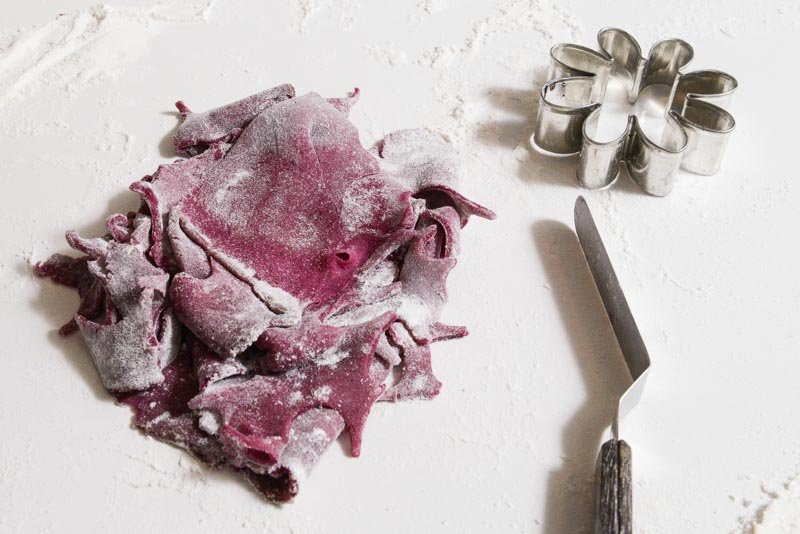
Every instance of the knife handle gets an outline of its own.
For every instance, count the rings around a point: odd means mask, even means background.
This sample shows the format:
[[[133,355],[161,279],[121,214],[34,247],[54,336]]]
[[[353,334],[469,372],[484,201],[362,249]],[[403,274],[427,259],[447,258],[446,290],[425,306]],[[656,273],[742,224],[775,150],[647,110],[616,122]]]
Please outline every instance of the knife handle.
[[[632,484],[631,448],[624,440],[610,439],[602,445],[598,458],[596,480],[595,534],[632,534]]]

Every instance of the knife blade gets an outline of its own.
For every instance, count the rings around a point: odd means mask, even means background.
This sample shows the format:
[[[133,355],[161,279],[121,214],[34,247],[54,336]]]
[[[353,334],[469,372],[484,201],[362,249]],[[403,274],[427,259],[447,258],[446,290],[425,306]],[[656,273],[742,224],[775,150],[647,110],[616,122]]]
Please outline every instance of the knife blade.
[[[597,471],[595,534],[630,534],[632,530],[632,453],[629,444],[619,438],[619,421],[638,403],[650,368],[650,358],[647,350],[588,206],[584,198],[580,195],[575,203],[574,220],[577,236],[618,342],[633,382],[619,399],[612,427],[613,437],[603,444],[598,456]]]

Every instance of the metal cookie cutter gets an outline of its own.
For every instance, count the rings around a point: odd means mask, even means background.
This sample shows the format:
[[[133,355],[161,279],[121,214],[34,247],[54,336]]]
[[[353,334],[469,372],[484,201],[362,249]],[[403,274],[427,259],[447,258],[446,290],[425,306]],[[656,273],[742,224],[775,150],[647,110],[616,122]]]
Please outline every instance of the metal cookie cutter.
[[[564,156],[581,153],[577,174],[582,187],[594,189],[610,186],[618,176],[620,163],[625,162],[631,177],[647,194],[664,197],[671,191],[678,167],[696,174],[711,175],[718,170],[728,139],[735,126],[734,117],[724,109],[738,85],[734,77],[721,71],[705,70],[684,73],[680,70],[689,63],[694,53],[690,45],[681,39],[666,39],[653,44],[648,57],[642,57],[641,48],[631,35],[621,29],[607,28],[598,33],[600,52],[575,44],[559,44],[552,47],[548,81],[541,89],[539,110],[532,141],[534,147],[544,154]],[[634,103],[645,88],[656,85],[671,86],[663,134],[659,140],[650,139],[642,130],[636,116],[629,114],[626,132],[612,141],[602,142],[595,139],[601,106],[610,77],[615,77],[623,83],[630,103]]]

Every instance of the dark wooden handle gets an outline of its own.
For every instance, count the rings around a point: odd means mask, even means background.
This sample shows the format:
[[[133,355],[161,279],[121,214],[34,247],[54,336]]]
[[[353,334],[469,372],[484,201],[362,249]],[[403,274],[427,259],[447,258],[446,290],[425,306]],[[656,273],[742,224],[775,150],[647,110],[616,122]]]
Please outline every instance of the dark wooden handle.
[[[602,445],[598,458],[597,467],[597,480],[595,526],[594,534],[632,534],[632,481],[631,448],[624,440],[610,439]]]

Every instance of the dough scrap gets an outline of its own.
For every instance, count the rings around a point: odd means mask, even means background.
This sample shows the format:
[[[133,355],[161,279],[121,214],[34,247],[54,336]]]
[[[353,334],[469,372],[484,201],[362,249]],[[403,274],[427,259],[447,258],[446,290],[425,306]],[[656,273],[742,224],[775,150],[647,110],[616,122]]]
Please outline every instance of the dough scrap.
[[[135,425],[147,434],[185,449],[210,465],[236,470],[270,501],[290,501],[329,445],[344,431],[349,435],[352,455],[360,455],[363,429],[374,402],[435,398],[442,386],[432,371],[430,343],[466,335],[466,328],[439,322],[447,298],[446,280],[460,250],[459,233],[471,215],[492,219],[495,214],[458,193],[458,158],[454,149],[435,133],[421,129],[393,132],[371,150],[365,150],[346,115],[358,99],[358,89],[345,98],[326,99],[312,93],[297,97],[291,85],[282,85],[207,112],[193,113],[182,101],[176,104],[184,120],[174,136],[176,150],[188,157],[162,166],[130,187],[143,199],[138,212],[109,216],[106,236],[88,239],[68,231],[67,242],[84,255],[74,258],[57,254],[35,266],[36,273],[76,289],[82,301],[73,319],[61,328],[62,335],[80,329],[105,387],[120,401],[133,409]],[[399,378],[390,385],[395,369]]]

